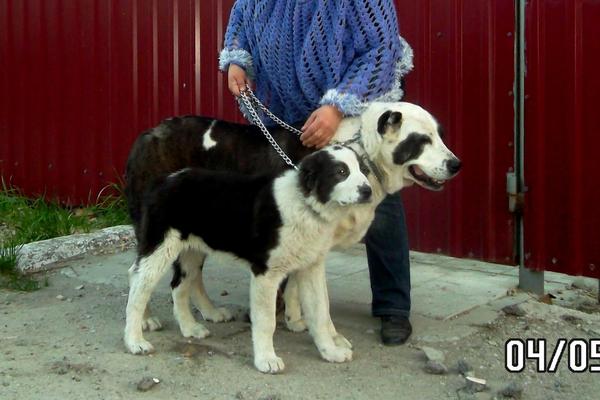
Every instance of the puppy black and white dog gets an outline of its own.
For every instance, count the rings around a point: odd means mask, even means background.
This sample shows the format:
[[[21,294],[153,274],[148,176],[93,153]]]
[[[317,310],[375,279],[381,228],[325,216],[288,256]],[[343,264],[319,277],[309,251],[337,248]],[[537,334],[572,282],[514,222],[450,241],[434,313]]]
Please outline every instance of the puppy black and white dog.
[[[285,368],[282,360],[275,355],[272,338],[275,328],[275,310],[276,292],[282,280],[289,274],[295,274],[300,299],[306,322],[322,357],[332,363],[351,360],[352,354],[349,343],[342,337],[334,336],[328,305],[323,260],[334,243],[334,232],[339,224],[354,208],[371,200],[372,190],[356,152],[344,146],[333,145],[304,158],[296,170],[289,170],[278,175],[249,176],[228,172],[217,172],[194,168],[186,168],[156,181],[142,202],[140,223],[138,227],[138,256],[130,271],[130,290],[126,313],[125,344],[131,353],[148,353],[154,349],[143,337],[143,317],[148,300],[157,282],[178,258],[194,257],[200,259],[213,252],[225,252],[248,263],[253,271],[250,288],[252,331],[255,367],[263,372],[276,373]],[[203,337],[209,332],[195,320],[190,310],[188,288],[190,281],[179,284],[173,292],[174,312],[184,336]],[[183,262],[185,276],[198,274],[198,266]]]
[[[372,103],[360,117],[344,118],[332,142],[346,142],[364,159],[368,167],[367,175],[373,191],[373,202],[352,208],[346,218],[340,221],[334,234],[334,245],[339,246],[353,245],[363,237],[373,218],[375,209],[385,196],[415,183],[429,190],[441,190],[445,181],[457,175],[461,163],[443,143],[440,126],[432,115],[419,106],[404,102],[390,103]],[[187,167],[200,167],[212,170],[233,171],[249,174],[283,170],[287,168],[256,127],[195,116],[169,118],[139,137],[131,150],[127,165],[126,190],[130,215],[138,233],[141,225],[142,203],[143,194],[156,178],[166,174],[170,174]],[[175,275],[172,285],[179,299],[189,296],[206,320],[218,322],[230,319],[231,315],[225,308],[216,308],[206,294],[201,273],[204,258],[184,253],[174,264]],[[285,294],[287,327],[295,332],[306,329],[298,297],[298,287],[293,273],[287,284]],[[296,163],[314,150],[303,147],[297,137],[283,129],[275,128],[270,131],[283,149]],[[146,311],[143,324],[145,329],[153,330],[161,327],[160,322]],[[331,334],[341,342],[345,340],[330,325]],[[184,336],[199,336],[183,330]],[[182,274],[181,270],[197,272]]]

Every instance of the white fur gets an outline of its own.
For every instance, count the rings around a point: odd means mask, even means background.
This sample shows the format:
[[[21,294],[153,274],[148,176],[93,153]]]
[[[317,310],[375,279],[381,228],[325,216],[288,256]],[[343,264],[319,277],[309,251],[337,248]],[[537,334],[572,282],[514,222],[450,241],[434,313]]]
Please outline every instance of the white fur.
[[[203,149],[208,150],[215,146],[216,146],[217,142],[211,137],[212,130],[217,121],[213,120],[207,130],[203,135]]]

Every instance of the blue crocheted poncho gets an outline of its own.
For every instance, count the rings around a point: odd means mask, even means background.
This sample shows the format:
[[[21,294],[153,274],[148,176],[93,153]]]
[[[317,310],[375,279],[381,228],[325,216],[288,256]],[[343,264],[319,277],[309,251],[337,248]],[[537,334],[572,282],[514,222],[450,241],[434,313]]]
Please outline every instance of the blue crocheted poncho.
[[[346,115],[358,115],[369,101],[398,101],[403,95],[400,78],[412,69],[412,50],[399,35],[393,0],[237,0],[233,7],[225,37],[224,48],[220,54],[219,68],[225,72],[231,63],[241,66],[255,82],[257,96],[274,113],[289,123],[302,123],[320,105],[333,104]],[[269,119],[261,118],[268,124]]]

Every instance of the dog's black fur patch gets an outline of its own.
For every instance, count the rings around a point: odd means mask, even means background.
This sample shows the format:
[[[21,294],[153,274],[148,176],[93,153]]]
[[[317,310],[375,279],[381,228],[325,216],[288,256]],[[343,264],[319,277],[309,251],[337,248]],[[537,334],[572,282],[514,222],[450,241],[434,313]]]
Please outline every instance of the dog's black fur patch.
[[[139,235],[138,253],[142,256],[150,255],[163,241],[167,232],[172,228],[180,232],[184,240],[192,234],[200,238],[213,249],[231,253],[250,262],[253,266],[253,273],[258,274],[264,272],[269,250],[278,244],[278,231],[282,224],[273,194],[273,176],[246,176],[232,173],[208,171],[194,168],[183,171],[174,176],[166,178],[147,194],[144,204]],[[175,272],[177,276],[177,266]]]
[[[377,129],[378,133],[382,135],[386,133],[389,127],[391,126],[395,129],[399,129],[399,125],[401,125],[402,119],[402,113],[400,112],[388,110],[381,115],[378,120]]]
[[[171,288],[173,289],[179,286],[183,278],[184,280],[186,276],[186,272],[182,270],[180,262],[178,258],[173,264],[173,269],[174,271],[171,282]]]
[[[430,137],[426,135],[413,132],[397,146],[393,153],[393,160],[395,164],[402,165],[409,161],[416,159],[422,154],[424,146],[433,142]]]
[[[320,152],[304,160],[301,165],[300,172],[300,184],[305,197],[314,192],[315,196],[320,202],[325,203],[329,201],[333,190],[336,184],[345,180],[349,175],[349,168],[343,162],[335,160],[328,152]]]

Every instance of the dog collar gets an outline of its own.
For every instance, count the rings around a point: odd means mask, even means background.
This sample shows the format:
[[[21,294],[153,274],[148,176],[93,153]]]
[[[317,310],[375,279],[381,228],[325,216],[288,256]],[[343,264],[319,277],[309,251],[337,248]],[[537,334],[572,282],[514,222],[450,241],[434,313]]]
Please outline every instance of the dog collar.
[[[349,145],[357,143],[361,150],[362,155],[355,151],[360,160],[366,164],[369,169],[375,176],[378,182],[383,186],[383,175],[381,171],[377,165],[372,161],[368,155],[362,139],[361,131],[359,130],[352,138],[340,144],[349,148],[353,150]]]

